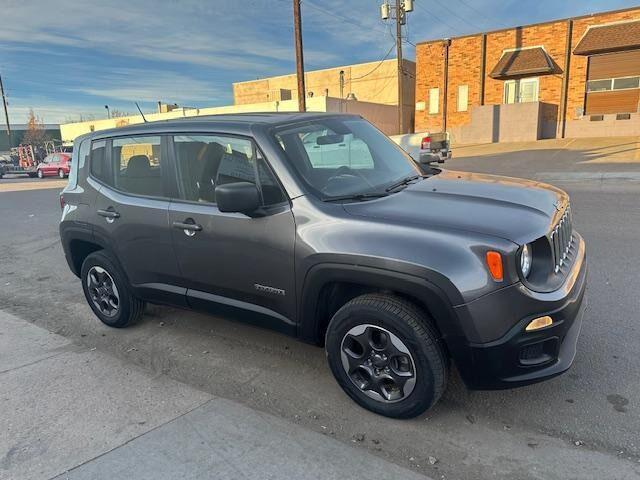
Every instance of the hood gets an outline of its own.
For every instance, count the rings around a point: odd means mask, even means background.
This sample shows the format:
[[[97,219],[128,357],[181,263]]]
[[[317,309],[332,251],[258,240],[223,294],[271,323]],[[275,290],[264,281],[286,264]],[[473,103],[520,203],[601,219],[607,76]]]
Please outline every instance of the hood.
[[[495,236],[521,244],[529,242],[546,234],[555,223],[568,204],[569,198],[565,192],[555,187],[535,181],[490,175],[443,170],[439,173],[409,186],[400,192],[373,201],[345,204],[344,208],[351,215],[378,219],[394,223],[410,223],[435,228],[461,230]]]

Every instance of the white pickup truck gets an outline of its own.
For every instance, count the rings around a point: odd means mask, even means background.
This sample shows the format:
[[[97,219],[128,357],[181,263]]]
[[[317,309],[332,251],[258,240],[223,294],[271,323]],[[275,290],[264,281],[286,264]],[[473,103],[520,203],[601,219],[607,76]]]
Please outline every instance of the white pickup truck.
[[[360,138],[354,138],[353,134],[342,135],[333,133],[328,130],[306,133],[302,138],[303,145],[314,168],[336,168],[342,165],[347,165],[351,168],[371,168],[372,158],[367,146]],[[449,133],[430,134],[426,133],[417,133],[415,134],[396,135],[389,137],[402,148],[418,163],[426,165],[433,163],[442,163],[447,159],[451,158],[451,152],[449,146]]]
[[[424,164],[431,163],[443,163],[452,156],[450,147],[449,132],[436,133],[420,132],[422,133],[407,134],[390,136],[390,138],[411,156],[416,162]]]

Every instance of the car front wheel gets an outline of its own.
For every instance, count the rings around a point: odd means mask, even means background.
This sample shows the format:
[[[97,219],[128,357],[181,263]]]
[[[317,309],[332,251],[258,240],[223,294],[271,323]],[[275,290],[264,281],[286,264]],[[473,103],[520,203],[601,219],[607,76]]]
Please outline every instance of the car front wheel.
[[[37,176],[39,179],[43,179],[44,177],[44,175],[43,170],[39,169],[37,171]]]
[[[143,313],[144,307],[144,302],[134,296],[124,274],[114,259],[106,251],[98,251],[87,256],[82,265],[81,277],[84,294],[90,307],[98,318],[106,325],[117,328],[123,328],[139,320]]]
[[[64,179],[66,177],[65,173],[63,169],[59,169],[58,172],[58,174],[59,178]]]
[[[349,396],[363,407],[381,415],[396,418],[412,418],[433,407],[444,391],[448,374],[448,360],[438,334],[426,312],[414,304],[400,297],[387,294],[366,294],[355,298],[339,309],[330,322],[326,336],[326,349],[329,365],[338,383]]]

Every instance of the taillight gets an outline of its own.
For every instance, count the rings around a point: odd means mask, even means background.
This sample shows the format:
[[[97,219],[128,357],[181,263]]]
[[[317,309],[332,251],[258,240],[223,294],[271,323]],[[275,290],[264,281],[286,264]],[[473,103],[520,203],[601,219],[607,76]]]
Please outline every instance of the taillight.
[[[60,205],[60,207],[63,211],[65,204],[64,195],[61,193],[59,197]]]
[[[427,137],[423,137],[421,143],[421,149],[424,150],[429,150],[430,148],[431,139],[428,135]]]

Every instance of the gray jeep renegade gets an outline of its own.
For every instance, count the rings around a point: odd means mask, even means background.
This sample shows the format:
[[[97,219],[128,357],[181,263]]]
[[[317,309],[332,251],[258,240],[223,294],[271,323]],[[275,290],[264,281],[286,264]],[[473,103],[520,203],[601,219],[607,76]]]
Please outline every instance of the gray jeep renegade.
[[[122,328],[141,318],[146,302],[201,310],[271,328],[325,347],[331,372],[347,394],[365,408],[390,417],[411,418],[431,407],[444,392],[451,359],[470,389],[512,388],[550,378],[567,370],[574,359],[586,282],[585,243],[573,227],[568,194],[551,186],[531,181],[421,167],[382,133],[357,115],[295,114],[224,115],[155,122],[83,135],[76,140],[69,183],[62,193],[61,238],[69,268],[81,279],[88,305],[105,325]]]

